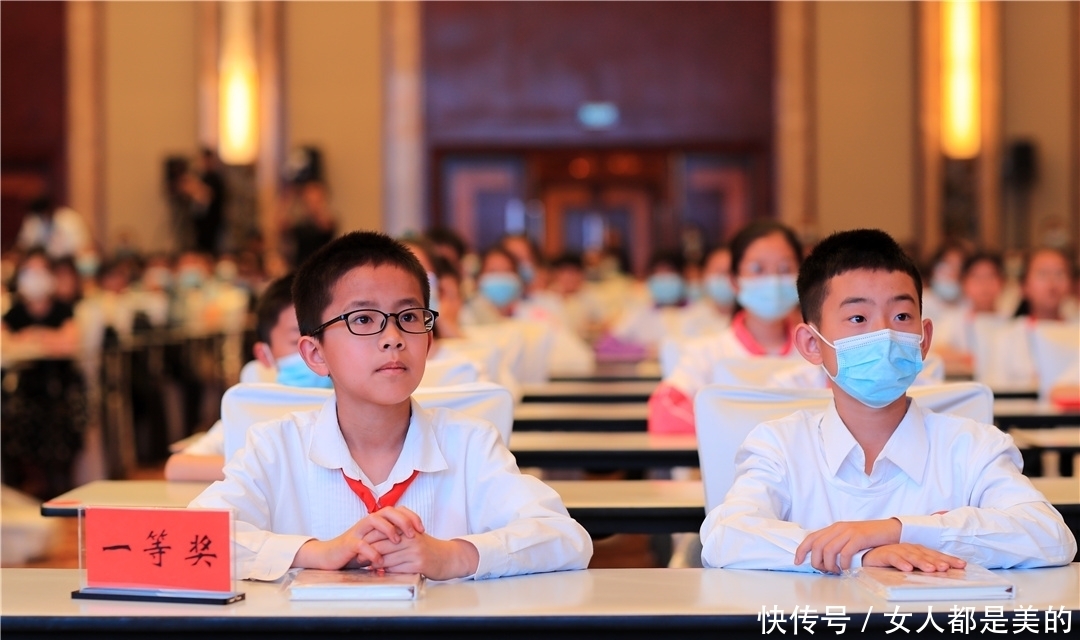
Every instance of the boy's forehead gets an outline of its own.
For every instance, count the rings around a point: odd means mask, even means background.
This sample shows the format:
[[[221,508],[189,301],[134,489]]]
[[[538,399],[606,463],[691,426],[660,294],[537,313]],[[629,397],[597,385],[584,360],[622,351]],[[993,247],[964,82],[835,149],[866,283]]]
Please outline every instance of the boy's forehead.
[[[852,297],[872,299],[886,298],[890,299],[899,295],[908,294],[915,300],[919,300],[918,292],[914,281],[908,273],[897,270],[893,271],[862,269],[853,269],[833,276],[827,280],[824,300],[826,308],[836,308],[844,301]]]
[[[333,298],[335,302],[344,303],[354,300],[398,300],[408,298],[414,298],[422,303],[423,293],[419,280],[410,272],[396,265],[386,264],[378,266],[364,265],[351,268],[333,286]]]

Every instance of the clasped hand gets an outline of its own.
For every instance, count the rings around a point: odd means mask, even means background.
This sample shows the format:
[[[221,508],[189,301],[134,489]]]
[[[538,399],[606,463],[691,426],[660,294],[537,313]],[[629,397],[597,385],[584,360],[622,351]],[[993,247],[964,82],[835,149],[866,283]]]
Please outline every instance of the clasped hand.
[[[419,516],[405,507],[395,506],[384,508],[362,519],[341,535],[329,541],[312,540],[302,545],[293,566],[330,569],[368,566],[394,573],[420,573],[437,580],[468,576],[475,573],[480,555],[471,543],[457,539],[446,541],[427,535]]]

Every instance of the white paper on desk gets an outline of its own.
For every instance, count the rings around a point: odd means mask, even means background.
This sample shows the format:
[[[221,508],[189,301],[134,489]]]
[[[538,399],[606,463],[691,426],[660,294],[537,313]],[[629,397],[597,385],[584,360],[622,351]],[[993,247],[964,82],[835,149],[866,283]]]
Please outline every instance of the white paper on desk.
[[[944,572],[901,571],[890,567],[862,567],[853,572],[853,576],[861,584],[886,600],[893,601],[973,600],[1010,599],[1015,598],[1015,587],[1011,582],[979,565],[968,563],[964,569],[950,569]]]
[[[416,600],[426,579],[420,574],[405,574],[383,573],[367,569],[332,571],[327,570],[303,569],[294,576],[288,587],[291,600]]]

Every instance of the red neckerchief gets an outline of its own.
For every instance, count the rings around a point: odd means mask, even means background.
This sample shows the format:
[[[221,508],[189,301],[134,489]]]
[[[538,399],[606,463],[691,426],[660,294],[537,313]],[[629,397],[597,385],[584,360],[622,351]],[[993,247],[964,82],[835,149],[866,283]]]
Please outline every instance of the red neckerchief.
[[[352,491],[358,495],[365,505],[369,513],[374,513],[382,508],[394,506],[419,473],[416,469],[409,478],[394,485],[382,498],[377,500],[369,488],[364,485],[361,481],[353,479],[344,474],[344,468],[342,474]]]

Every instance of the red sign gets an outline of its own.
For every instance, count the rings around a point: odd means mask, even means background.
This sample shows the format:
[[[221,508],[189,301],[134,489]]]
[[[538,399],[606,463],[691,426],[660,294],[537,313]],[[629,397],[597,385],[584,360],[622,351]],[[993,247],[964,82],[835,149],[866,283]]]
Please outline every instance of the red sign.
[[[87,507],[84,514],[84,560],[88,587],[136,589],[169,589],[232,592],[230,511],[224,510],[155,509]]]

